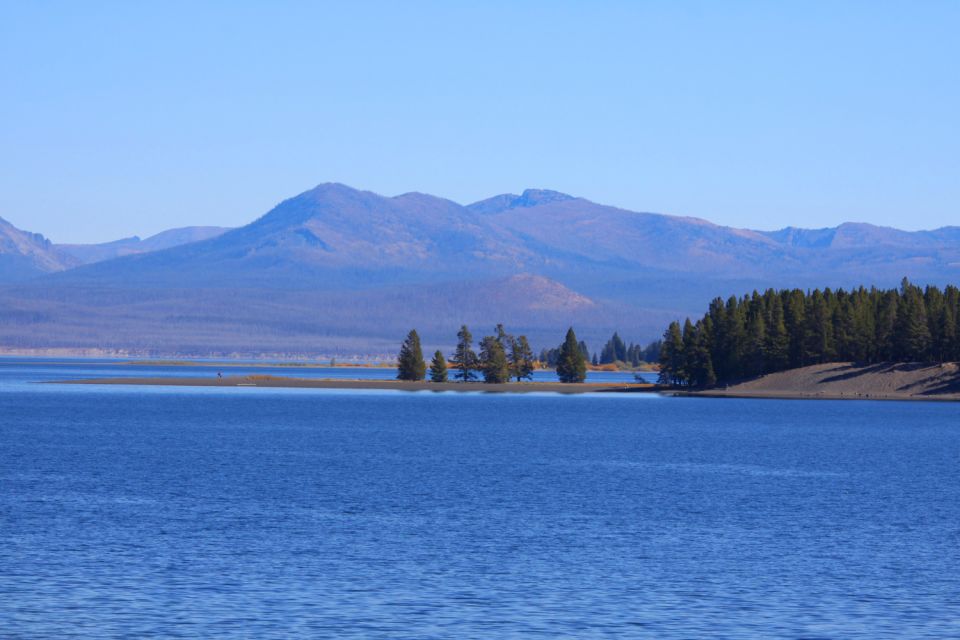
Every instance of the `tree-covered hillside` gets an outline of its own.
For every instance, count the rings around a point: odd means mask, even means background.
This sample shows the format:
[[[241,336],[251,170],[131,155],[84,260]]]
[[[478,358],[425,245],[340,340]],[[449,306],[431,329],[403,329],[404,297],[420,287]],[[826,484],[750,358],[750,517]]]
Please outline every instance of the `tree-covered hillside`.
[[[960,360],[960,291],[956,286],[919,288],[904,279],[900,289],[885,290],[860,288],[853,290],[769,290],[740,298],[714,299],[705,315],[698,321],[672,322],[665,333],[660,358],[662,383],[683,386],[705,387],[797,367],[828,362],[939,362]]]

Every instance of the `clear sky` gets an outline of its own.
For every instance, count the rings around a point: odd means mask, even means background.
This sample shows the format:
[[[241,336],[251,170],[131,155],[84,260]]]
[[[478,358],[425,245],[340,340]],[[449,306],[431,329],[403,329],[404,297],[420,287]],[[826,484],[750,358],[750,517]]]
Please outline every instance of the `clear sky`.
[[[916,229],[960,223],[960,2],[526,2],[445,3],[199,2],[27,2],[0,0],[0,216],[59,242],[100,241],[192,224],[237,225],[250,221],[280,201],[324,181],[338,181],[388,195],[420,190],[463,203],[528,187],[550,188],[631,209],[698,216],[726,225],[770,229],[789,225],[820,227],[851,220]]]

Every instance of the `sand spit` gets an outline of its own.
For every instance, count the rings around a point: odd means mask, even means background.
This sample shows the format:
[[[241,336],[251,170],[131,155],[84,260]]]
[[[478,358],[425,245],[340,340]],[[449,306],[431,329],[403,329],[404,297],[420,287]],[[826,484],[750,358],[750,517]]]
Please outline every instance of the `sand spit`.
[[[653,392],[658,390],[655,385],[638,383],[632,384],[591,383],[575,384],[565,384],[557,382],[530,382],[498,384],[488,384],[480,382],[458,383],[408,382],[391,380],[311,379],[264,375],[249,376],[201,377],[145,377],[98,378],[57,381],[51,382],[57,384],[114,385],[213,387],[249,387],[339,389],[418,391],[437,391],[515,393],[545,392],[571,394],[599,392]]]
[[[852,363],[830,363],[805,367],[767,375],[724,388],[693,392],[674,392],[678,395],[720,397],[810,399],[923,400],[960,401],[960,367],[955,363],[936,364],[886,363],[870,365],[859,365]]]

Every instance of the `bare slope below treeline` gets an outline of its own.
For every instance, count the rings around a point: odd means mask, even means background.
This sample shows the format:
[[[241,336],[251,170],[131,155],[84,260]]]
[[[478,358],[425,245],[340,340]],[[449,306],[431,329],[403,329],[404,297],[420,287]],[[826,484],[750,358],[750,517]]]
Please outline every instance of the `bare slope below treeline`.
[[[810,366],[771,374],[724,388],[695,393],[699,395],[742,397],[851,399],[893,399],[960,400],[960,367],[955,363],[937,364],[885,363],[870,365],[859,365],[851,363],[831,363]]]

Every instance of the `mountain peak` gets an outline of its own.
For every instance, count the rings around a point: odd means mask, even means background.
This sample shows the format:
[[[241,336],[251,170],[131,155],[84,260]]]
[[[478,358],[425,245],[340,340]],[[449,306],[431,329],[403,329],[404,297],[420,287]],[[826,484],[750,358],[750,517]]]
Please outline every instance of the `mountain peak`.
[[[11,282],[65,269],[75,266],[76,262],[73,258],[61,253],[44,235],[21,230],[5,219],[0,218],[0,282]]]
[[[574,197],[557,191],[542,189],[526,189],[514,203],[515,207],[521,206],[526,207],[534,206],[551,202],[555,202],[575,199]]]
[[[521,195],[511,194],[502,194],[468,205],[467,209],[473,212],[483,214],[492,214],[516,208],[527,208],[549,203],[574,200],[573,196],[556,191],[541,189],[525,189]]]

